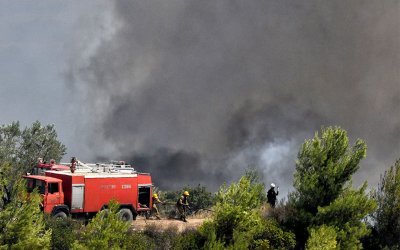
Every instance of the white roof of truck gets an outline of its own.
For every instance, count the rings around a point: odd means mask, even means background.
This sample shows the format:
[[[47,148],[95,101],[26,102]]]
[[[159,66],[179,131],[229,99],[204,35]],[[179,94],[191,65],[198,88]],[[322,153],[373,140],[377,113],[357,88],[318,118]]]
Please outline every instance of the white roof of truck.
[[[111,172],[78,172],[72,173],[69,171],[46,171],[46,173],[53,173],[59,175],[78,176],[83,176],[86,178],[121,178],[136,177],[139,175],[136,173],[123,173],[115,172],[117,173]]]

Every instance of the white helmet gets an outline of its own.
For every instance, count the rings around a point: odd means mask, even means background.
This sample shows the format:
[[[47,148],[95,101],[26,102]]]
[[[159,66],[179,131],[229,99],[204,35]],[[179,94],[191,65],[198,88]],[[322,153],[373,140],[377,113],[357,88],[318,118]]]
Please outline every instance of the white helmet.
[[[274,189],[275,185],[274,183],[273,183],[271,183],[271,187],[273,187]]]

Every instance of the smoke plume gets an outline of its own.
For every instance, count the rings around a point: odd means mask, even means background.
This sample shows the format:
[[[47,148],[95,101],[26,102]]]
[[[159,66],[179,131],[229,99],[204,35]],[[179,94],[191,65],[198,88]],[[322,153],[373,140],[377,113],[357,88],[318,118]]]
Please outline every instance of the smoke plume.
[[[187,184],[203,184],[214,188],[239,177],[247,166],[256,166],[262,171],[266,182],[276,182],[288,190],[291,186],[297,151],[302,142],[323,126],[338,125],[347,130],[352,140],[359,138],[365,139],[369,147],[367,159],[363,161],[357,178],[376,183],[380,173],[400,156],[400,34],[399,1],[224,1],[117,1],[100,12],[83,17],[77,28],[74,48],[71,55],[68,83],[75,89],[74,103],[80,110],[85,122],[80,129],[92,154],[86,157],[111,157],[131,161],[140,171],[153,173],[155,185],[168,189],[175,189]]]

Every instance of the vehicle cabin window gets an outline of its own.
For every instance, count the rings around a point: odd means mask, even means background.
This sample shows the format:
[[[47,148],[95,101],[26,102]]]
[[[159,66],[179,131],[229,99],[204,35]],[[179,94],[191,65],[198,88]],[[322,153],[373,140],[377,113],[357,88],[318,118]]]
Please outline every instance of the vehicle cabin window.
[[[31,179],[28,179],[27,182],[27,192],[29,193],[33,192],[33,191],[35,187],[34,188],[35,181]]]
[[[27,182],[27,190],[30,194],[36,188],[40,194],[45,194],[45,185],[44,181],[31,179],[28,179]]]
[[[48,193],[52,194],[55,193],[59,192],[58,183],[49,183],[48,186]]]
[[[40,180],[36,180],[36,187],[37,187],[40,194],[45,194],[45,182]]]

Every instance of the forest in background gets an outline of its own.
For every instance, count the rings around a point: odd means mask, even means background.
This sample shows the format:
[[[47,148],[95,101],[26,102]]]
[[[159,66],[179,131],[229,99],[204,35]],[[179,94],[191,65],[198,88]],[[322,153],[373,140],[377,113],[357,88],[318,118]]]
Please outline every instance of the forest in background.
[[[266,187],[255,170],[248,169],[238,181],[224,185],[214,194],[208,192],[205,186],[187,187],[192,193],[190,199],[195,209],[210,208],[214,213],[197,229],[189,230],[179,233],[172,228],[162,231],[150,226],[143,231],[132,231],[130,225],[120,220],[118,213],[118,204],[111,202],[108,213],[100,212],[86,224],[69,218],[65,220],[56,220],[40,212],[40,198],[39,194],[27,196],[21,176],[30,171],[39,156],[47,161],[53,159],[59,162],[65,154],[67,149],[58,139],[55,127],[37,122],[28,127],[22,128],[18,122],[0,126],[0,249],[209,249],[400,249],[400,160],[396,161],[383,172],[378,187],[369,187],[366,182],[356,189],[352,184],[352,176],[360,167],[360,161],[366,157],[367,145],[361,138],[351,145],[346,131],[339,127],[322,128],[313,138],[306,140],[299,148],[294,175],[294,191],[274,208],[270,208],[266,201]],[[160,198],[167,200],[174,200],[181,190],[159,190]]]

